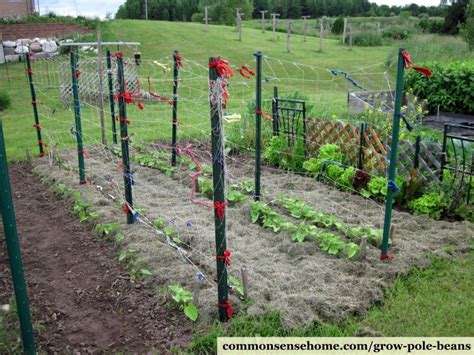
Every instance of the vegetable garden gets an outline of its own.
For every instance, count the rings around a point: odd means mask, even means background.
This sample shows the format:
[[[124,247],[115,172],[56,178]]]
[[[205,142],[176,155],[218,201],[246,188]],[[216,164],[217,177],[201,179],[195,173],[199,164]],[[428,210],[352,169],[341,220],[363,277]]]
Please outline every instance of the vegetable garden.
[[[207,326],[217,318],[224,322],[240,311],[258,315],[276,309],[287,326],[302,327],[317,321],[340,321],[354,314],[361,314],[381,299],[392,280],[416,266],[428,266],[428,255],[447,256],[447,246],[460,253],[467,248],[473,235],[470,223],[431,219],[472,219],[474,185],[472,179],[473,154],[469,139],[460,145],[458,136],[445,136],[452,144],[443,144],[438,153],[426,142],[402,128],[399,157],[397,157],[400,119],[403,114],[407,127],[416,123],[402,103],[403,76],[397,75],[395,103],[387,115],[395,115],[393,128],[389,121],[361,122],[359,115],[345,122],[316,118],[318,104],[333,100],[343,102],[350,89],[392,89],[393,73],[372,71],[375,65],[346,72],[289,62],[256,53],[245,63],[231,63],[219,57],[210,59],[208,63],[183,57],[178,51],[159,60],[142,59],[137,51],[133,60],[120,51],[110,56],[108,70],[90,69],[95,58],[71,50],[70,58],[57,64],[58,74],[51,74],[44,61],[26,57],[37,141],[40,158],[33,160],[34,172],[59,195],[71,201],[73,213],[84,223],[92,224],[99,235],[113,243],[133,282],[140,279],[154,287],[157,297],[163,294],[190,319]],[[154,121],[168,124],[171,140],[146,140],[135,133],[135,115],[144,126]],[[94,74],[108,85],[109,109],[97,102]],[[398,75],[412,65],[402,51],[398,57]],[[327,80],[337,94],[320,92],[318,86]],[[279,110],[274,104],[285,101],[289,105]],[[61,103],[69,89],[73,98]],[[112,141],[104,143],[103,128]],[[102,114],[107,120],[105,125],[97,118]]]

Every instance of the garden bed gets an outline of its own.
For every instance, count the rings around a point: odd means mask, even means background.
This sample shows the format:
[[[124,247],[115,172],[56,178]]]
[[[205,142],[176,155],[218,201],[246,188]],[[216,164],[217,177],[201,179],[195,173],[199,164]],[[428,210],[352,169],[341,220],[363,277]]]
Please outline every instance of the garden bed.
[[[227,247],[232,253],[232,265],[229,269],[229,274],[240,278],[240,268],[244,265],[249,269],[250,297],[252,301],[246,308],[249,314],[261,314],[272,309],[280,312],[287,326],[302,327],[317,321],[339,321],[352,314],[363,314],[373,303],[381,301],[385,290],[396,277],[406,273],[415,266],[429,266],[429,255],[448,257],[468,252],[473,233],[472,226],[467,222],[450,223],[394,211],[393,222],[396,226],[394,242],[391,248],[396,258],[389,262],[379,261],[380,251],[370,244],[366,260],[328,255],[314,242],[295,243],[284,231],[277,234],[256,224],[251,224],[249,203],[244,201],[227,208]],[[145,224],[125,225],[125,216],[121,208],[123,179],[119,167],[120,159],[110,151],[91,147],[87,150],[91,156],[86,162],[87,175],[92,184],[79,185],[76,165],[77,151],[64,151],[59,154],[63,163],[50,165],[47,158],[35,160],[35,171],[51,183],[64,185],[80,192],[84,200],[92,203],[92,209],[98,213],[95,223],[122,223],[119,230],[126,236],[119,241],[123,250],[135,249],[153,275],[149,277],[158,297],[159,291],[174,283],[192,291],[197,270],[203,272],[208,280],[201,290],[199,309],[200,321],[206,324],[215,319],[217,314],[217,293],[215,281],[215,247],[213,210],[190,202],[191,183],[182,172],[178,180],[157,170],[133,164],[136,180],[133,191],[135,207],[142,209],[142,217],[152,221],[158,218],[177,230],[189,263],[171,246],[164,241],[163,233]],[[302,199],[313,208],[333,215],[351,227],[366,223],[380,227],[383,220],[384,207],[372,201],[323,185],[311,178],[264,168],[262,176],[262,185],[266,191],[265,200],[273,200],[282,193]],[[252,172],[250,160],[240,166],[234,161],[231,170]],[[237,312],[242,304],[235,295],[230,297]],[[277,212],[292,220],[282,209]],[[201,195],[200,200],[211,202]]]

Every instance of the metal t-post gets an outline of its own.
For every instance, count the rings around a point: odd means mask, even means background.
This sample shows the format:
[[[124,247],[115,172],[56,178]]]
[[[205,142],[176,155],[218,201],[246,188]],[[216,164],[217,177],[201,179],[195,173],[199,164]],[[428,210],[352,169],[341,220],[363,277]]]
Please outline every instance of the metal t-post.
[[[5,234],[5,238],[12,277],[13,284],[19,319],[24,353],[30,355],[36,354],[34,336],[29,306],[29,303],[24,274],[20,246],[18,237],[12,195],[9,177],[4,137],[3,132],[2,119],[0,116],[0,207]]]
[[[113,80],[112,63],[110,50],[107,48],[106,54],[107,66],[108,79],[109,97],[109,102],[112,121],[112,127],[113,143],[116,144],[118,143],[117,138],[116,121],[115,112],[114,93]]]
[[[262,52],[253,53],[256,58],[256,148],[255,171],[255,194],[254,199],[259,202],[261,195],[261,131],[261,118],[262,114],[261,107],[261,87],[262,81],[261,74]]]
[[[173,167],[176,166],[177,152],[177,128],[178,124],[177,117],[178,93],[178,79],[179,73],[178,52],[175,50],[173,54],[173,60],[174,64],[173,71],[173,95],[172,126],[172,155],[171,164]]]
[[[389,181],[389,187],[387,191],[385,214],[383,236],[381,247],[381,259],[389,259],[392,257],[388,255],[388,248],[390,235],[391,223],[392,207],[395,190],[394,188],[390,188],[390,184],[395,184],[396,171],[398,155],[398,148],[400,124],[401,112],[401,106],[403,91],[404,69],[404,59],[402,55],[403,49],[399,49],[397,74],[396,93],[394,109],[393,124],[391,145],[389,161],[390,161],[388,177]]]

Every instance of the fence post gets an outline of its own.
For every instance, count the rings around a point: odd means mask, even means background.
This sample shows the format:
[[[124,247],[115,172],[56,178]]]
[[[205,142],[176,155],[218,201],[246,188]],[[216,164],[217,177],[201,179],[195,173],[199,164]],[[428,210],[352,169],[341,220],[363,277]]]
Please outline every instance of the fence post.
[[[32,101],[31,101],[33,109],[35,123],[34,126],[36,128],[39,151],[39,156],[42,157],[44,156],[44,143],[42,142],[42,138],[41,129],[37,105],[36,94],[35,88],[33,80],[33,72],[31,64],[31,57],[30,59],[31,53],[29,52],[25,54],[27,68],[28,80],[30,88],[31,95]]]
[[[117,60],[118,78],[119,90],[118,101],[119,111],[120,131],[121,143],[122,159],[125,195],[126,205],[123,207],[127,214],[127,224],[134,224],[133,205],[132,191],[133,181],[133,174],[131,170],[129,156],[129,146],[128,127],[129,121],[127,118],[125,97],[125,83],[122,54],[117,52]]]
[[[262,114],[261,107],[261,84],[262,80],[261,75],[262,52],[261,51],[253,53],[256,58],[256,144],[255,179],[255,200],[258,201],[260,200],[261,190],[260,182],[261,178],[261,119]]]
[[[275,86],[273,89],[272,111],[272,119],[273,135],[275,136],[279,135],[279,130],[278,123],[279,125],[278,110],[278,87]]]
[[[397,162],[398,147],[401,111],[401,102],[403,93],[404,67],[404,59],[402,55],[403,49],[400,47],[398,57],[397,79],[396,86],[396,92],[393,121],[392,137],[389,161],[390,161],[388,178],[389,184],[387,191],[385,214],[383,234],[383,238],[381,246],[381,260],[394,258],[388,254],[388,248],[390,233],[393,197],[396,192],[396,187],[395,182]]]
[[[416,139],[415,144],[414,161],[414,168],[417,169],[419,168],[419,160],[420,148],[421,136],[417,136]]]
[[[230,316],[230,305],[228,297],[228,289],[226,261],[227,248],[226,245],[225,203],[224,148],[222,114],[222,102],[218,97],[219,86],[217,67],[210,65],[221,59],[211,57],[209,60],[210,100],[211,132],[212,154],[213,180],[214,193],[213,197],[214,205],[215,234],[218,289],[218,298],[219,318],[221,322],[227,321]]]
[[[359,154],[358,170],[363,170],[364,168],[364,158],[365,138],[366,124],[365,122],[361,122],[360,129],[360,137]]]
[[[98,100],[99,112],[99,117],[101,133],[101,139],[103,145],[107,145],[105,126],[104,115],[104,104],[103,81],[103,59],[102,54],[103,56],[102,47],[102,41],[101,32],[97,30],[97,46],[98,82],[99,96]]]
[[[113,143],[116,144],[118,143],[117,138],[116,124],[115,113],[114,94],[113,79],[112,65],[111,54],[110,50],[107,48],[106,52],[107,70],[108,78],[109,98],[109,102],[112,121],[112,127]]]
[[[77,56],[78,58],[77,48],[70,53],[70,59],[72,79],[72,88],[74,108],[75,124],[75,131],[77,142],[77,146],[79,169],[79,174],[80,184],[85,184],[86,182],[85,178],[84,153],[81,122],[81,108],[79,99],[78,80],[80,73],[77,67]]]
[[[177,114],[178,96],[177,91],[178,93],[178,78],[179,74],[178,51],[175,50],[173,54],[174,67],[173,72],[173,101],[172,124],[172,154],[171,165],[176,167],[177,147]]]
[[[36,354],[35,343],[28,298],[25,281],[20,247],[18,237],[13,203],[10,183],[8,169],[2,123],[2,119],[0,116],[0,207],[3,223],[6,243],[12,278],[20,325],[24,353],[30,355]]]
[[[440,174],[440,180],[442,183],[444,176],[444,170],[447,163],[447,136],[449,127],[446,123],[444,126],[443,136],[442,149],[442,150],[440,154],[441,155]]]

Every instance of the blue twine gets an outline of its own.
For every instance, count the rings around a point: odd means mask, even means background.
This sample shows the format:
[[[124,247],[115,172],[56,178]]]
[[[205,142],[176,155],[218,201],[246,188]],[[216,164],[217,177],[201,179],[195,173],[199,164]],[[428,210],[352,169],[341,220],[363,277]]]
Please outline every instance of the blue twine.
[[[334,75],[336,76],[340,75],[344,75],[344,79],[348,81],[354,86],[361,89],[361,90],[365,91],[366,89],[359,84],[353,79],[349,76],[347,72],[339,70],[333,69],[329,71]]]
[[[400,189],[396,184],[394,180],[389,180],[388,183],[387,187],[388,189],[389,190],[396,193],[400,191]]]
[[[127,177],[128,177],[129,181],[129,182],[132,187],[135,186],[136,181],[135,176],[133,171],[130,171],[130,172]]]
[[[140,213],[137,211],[133,209],[131,211],[133,219],[133,220],[135,223],[140,222],[139,216],[140,218]]]

